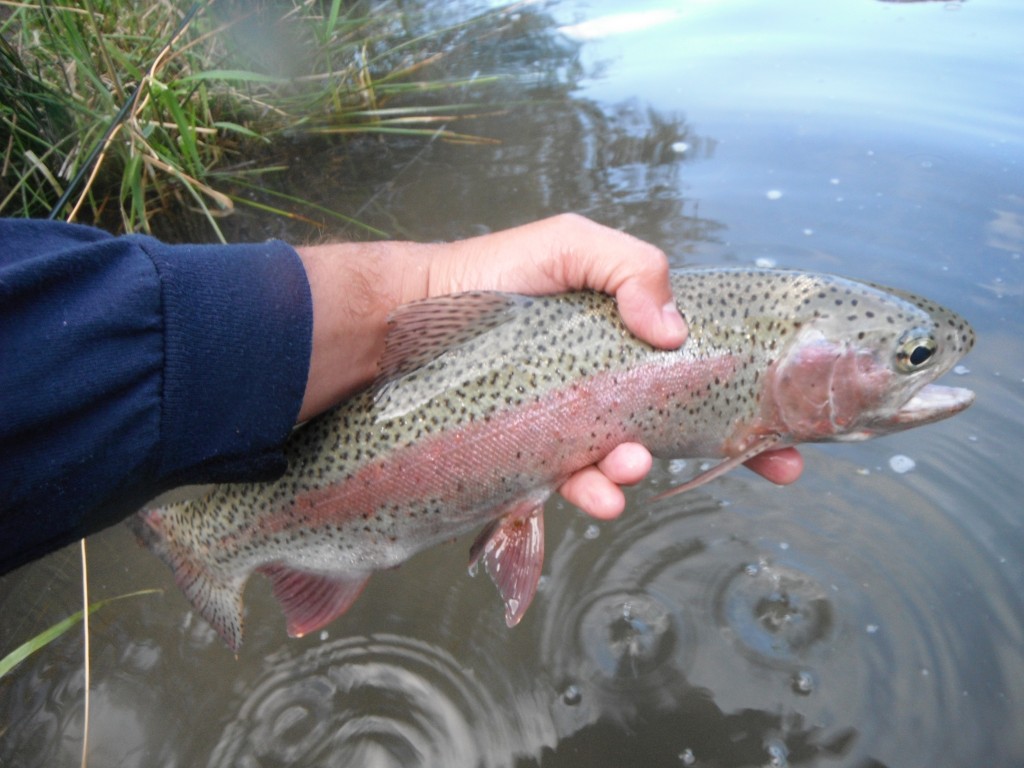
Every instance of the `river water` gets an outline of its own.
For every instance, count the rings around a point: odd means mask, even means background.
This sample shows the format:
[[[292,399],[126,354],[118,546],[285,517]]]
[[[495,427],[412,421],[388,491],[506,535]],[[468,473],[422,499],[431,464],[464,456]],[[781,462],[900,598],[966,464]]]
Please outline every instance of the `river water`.
[[[315,636],[290,641],[265,583],[255,578],[247,591],[247,640],[237,660],[190,610],[165,569],[119,526],[90,539],[92,599],[155,586],[166,591],[109,605],[92,616],[90,766],[890,766],[1024,766],[1024,490],[1020,465],[1024,431],[1024,6],[1015,0],[941,2],[692,0],[692,2],[562,2],[522,6],[459,65],[463,73],[502,71],[509,79],[476,95],[505,109],[457,127],[501,142],[473,147],[410,138],[362,154],[322,148],[283,183],[400,237],[449,240],[571,209],[659,244],[677,265],[764,264],[835,272],[903,287],[950,306],[970,319],[980,340],[949,382],[976,390],[977,404],[952,420],[864,444],[806,448],[806,473],[797,485],[776,489],[743,469],[691,493],[653,504],[652,495],[696,471],[693,463],[659,463],[617,522],[597,523],[555,500],[546,515],[548,551],[541,591],[520,627],[507,630],[491,583],[464,572],[469,539],[427,551],[397,570],[377,575],[351,612]],[[84,716],[81,636],[72,631],[0,680],[0,766],[78,765]],[[79,608],[78,549],[71,548],[0,579],[0,653]],[[322,177],[339,156],[366,167],[364,183]],[[308,235],[241,215],[236,232],[258,227],[292,238]]]

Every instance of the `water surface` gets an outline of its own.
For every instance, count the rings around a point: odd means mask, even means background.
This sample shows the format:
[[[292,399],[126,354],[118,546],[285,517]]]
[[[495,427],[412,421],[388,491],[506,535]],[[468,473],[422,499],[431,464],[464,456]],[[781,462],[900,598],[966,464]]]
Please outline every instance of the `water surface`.
[[[462,146],[415,140],[373,150],[321,147],[283,183],[398,236],[427,240],[458,238],[573,209],[659,244],[677,264],[763,264],[831,271],[911,289],[956,309],[972,321],[980,341],[950,382],[977,390],[977,404],[953,420],[865,444],[807,448],[807,470],[798,485],[776,489],[743,470],[687,495],[652,504],[654,493],[696,471],[695,463],[659,463],[619,521],[598,524],[558,501],[547,511],[548,557],[541,592],[520,627],[508,631],[491,583],[464,574],[469,539],[423,553],[398,570],[377,575],[350,613],[316,636],[291,641],[264,582],[249,586],[246,644],[236,661],[178,593],[167,571],[118,526],[90,540],[93,599],[155,585],[166,594],[123,602],[94,614],[90,764],[97,766],[624,766],[1010,766],[1024,761],[1024,531],[1019,457],[1024,446],[1024,69],[1019,40],[1024,10],[1013,0],[938,2],[696,0],[658,3],[563,2],[523,6],[498,34],[458,66],[512,75],[505,85],[476,94],[509,107],[459,128],[500,139],[500,145]],[[71,633],[0,681],[0,765],[53,766],[78,764],[83,720],[81,640]],[[69,549],[0,579],[0,651],[43,629],[79,607],[77,550]],[[365,182],[323,177],[332,157],[365,164]],[[309,236],[240,214],[236,236],[256,230],[296,238]]]

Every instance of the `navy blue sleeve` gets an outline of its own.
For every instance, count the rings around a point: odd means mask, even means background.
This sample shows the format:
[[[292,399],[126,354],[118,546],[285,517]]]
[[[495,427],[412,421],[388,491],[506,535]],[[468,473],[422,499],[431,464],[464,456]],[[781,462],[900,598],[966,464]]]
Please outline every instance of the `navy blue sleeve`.
[[[279,241],[245,245],[169,245],[144,235],[116,237],[89,227],[41,221],[0,219],[0,573],[116,522],[162,491],[182,484],[273,479],[286,469],[282,446],[297,418],[305,387],[311,351],[312,308],[309,284],[296,251]]]

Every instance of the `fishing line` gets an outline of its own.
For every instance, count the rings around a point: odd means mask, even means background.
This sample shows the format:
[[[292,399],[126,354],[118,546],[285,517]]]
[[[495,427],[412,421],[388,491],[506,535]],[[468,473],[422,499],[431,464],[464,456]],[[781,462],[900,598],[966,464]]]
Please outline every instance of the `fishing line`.
[[[185,15],[168,40],[155,58],[138,85],[115,116],[103,137],[95,144],[86,161],[82,164],[49,214],[47,220],[54,220],[70,199],[86,174],[89,174],[89,180],[80,198],[66,220],[73,221],[102,163],[102,156],[127,118],[132,112],[142,92],[162,61],[200,9],[200,3],[195,3]]]

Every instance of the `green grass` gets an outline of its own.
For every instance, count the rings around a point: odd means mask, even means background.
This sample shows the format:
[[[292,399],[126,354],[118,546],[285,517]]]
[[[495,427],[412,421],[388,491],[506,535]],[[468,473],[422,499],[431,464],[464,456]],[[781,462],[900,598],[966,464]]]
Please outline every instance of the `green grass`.
[[[15,667],[34,653],[45,647],[79,623],[83,620],[83,611],[80,610],[23,643],[8,653],[0,659],[0,678],[2,678]],[[88,609],[89,615],[113,602],[127,598],[157,593],[161,591],[156,589],[146,589],[106,599],[90,604]]]
[[[47,216],[98,224],[126,232],[149,231],[155,218],[191,212],[200,215],[214,238],[224,239],[217,222],[240,204],[252,205],[275,214],[319,222],[346,214],[326,211],[304,200],[264,194],[262,203],[253,203],[246,190],[264,187],[266,178],[280,169],[276,162],[253,166],[277,142],[316,136],[341,142],[352,135],[419,136],[459,142],[481,141],[473,133],[448,127],[473,116],[477,108],[466,97],[495,78],[450,76],[444,60],[484,28],[493,30],[496,13],[433,29],[425,17],[387,3],[294,0],[290,3],[226,2],[195,4],[181,0],[141,3],[130,0],[96,0],[25,3],[0,0],[0,216]]]

